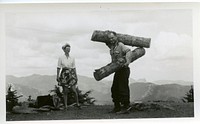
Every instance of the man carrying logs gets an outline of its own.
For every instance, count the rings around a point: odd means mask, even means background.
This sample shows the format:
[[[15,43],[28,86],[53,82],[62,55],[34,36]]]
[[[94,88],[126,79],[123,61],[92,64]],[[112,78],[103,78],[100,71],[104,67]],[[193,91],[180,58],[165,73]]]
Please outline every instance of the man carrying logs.
[[[128,35],[120,34],[117,33],[112,31],[94,31],[91,39],[92,41],[101,42],[105,43],[109,48],[112,61],[112,62],[105,66],[99,69],[95,69],[94,76],[97,81],[98,81],[108,76],[113,73],[116,73],[114,74],[113,83],[111,89],[111,93],[112,99],[114,103],[114,107],[112,111],[109,112],[113,113],[122,114],[128,113],[131,108],[130,103],[129,79],[130,71],[129,64],[139,58],[145,54],[145,50],[143,47],[149,48],[150,46],[150,38],[137,37]],[[135,46],[139,47],[132,51],[127,47],[125,45]]]
[[[130,63],[129,57],[131,52],[129,48],[127,47],[122,43],[117,41],[116,33],[114,32],[109,32],[111,33],[107,36],[110,40],[110,42],[105,44],[110,48],[110,53],[113,64],[114,63],[116,62],[120,64],[121,63],[125,60],[126,61],[125,64],[122,64],[120,69],[115,72],[113,82],[111,89],[112,98],[114,103],[114,107],[112,111],[111,112],[113,113],[118,112],[123,113],[128,112],[128,111],[130,108],[130,99],[129,82],[130,68],[128,67]],[[122,104],[122,109],[121,107]]]

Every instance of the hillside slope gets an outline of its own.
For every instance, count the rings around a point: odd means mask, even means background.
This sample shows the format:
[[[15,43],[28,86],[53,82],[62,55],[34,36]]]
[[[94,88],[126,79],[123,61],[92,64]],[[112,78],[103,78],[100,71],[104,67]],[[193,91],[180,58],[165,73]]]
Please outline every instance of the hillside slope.
[[[130,82],[130,97],[131,101],[155,101],[159,100],[166,101],[172,100],[170,101],[181,101],[182,97],[189,91],[190,87],[189,85],[169,84],[158,85],[154,83],[148,82],[138,82],[134,80],[134,84]],[[36,96],[42,94],[46,95],[49,94],[49,91],[52,90],[57,83],[55,79],[56,79],[56,75],[38,75],[34,74],[34,75],[23,77],[6,76],[6,82],[7,84],[12,83],[18,87],[19,92],[20,92],[26,96],[30,95],[35,97]],[[83,76],[78,75],[78,86],[80,90],[85,91],[92,90],[92,92],[91,96],[95,98],[97,100],[97,104],[108,104],[112,103],[111,100],[111,92],[110,90],[112,82],[110,81],[101,82],[103,81],[97,81],[93,78],[91,78]]]

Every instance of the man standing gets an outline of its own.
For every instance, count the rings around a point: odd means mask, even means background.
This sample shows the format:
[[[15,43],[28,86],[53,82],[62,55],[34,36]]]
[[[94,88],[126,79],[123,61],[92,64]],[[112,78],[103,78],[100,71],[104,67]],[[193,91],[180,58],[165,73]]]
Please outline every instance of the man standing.
[[[58,85],[62,86],[63,90],[63,97],[64,99],[65,109],[67,109],[67,105],[68,93],[70,89],[75,93],[75,96],[77,107],[80,108],[78,97],[78,94],[76,90],[77,78],[77,76],[75,64],[75,59],[71,56],[69,55],[70,51],[70,46],[67,42],[66,44],[62,46],[62,48],[65,54],[63,56],[59,57],[58,61],[57,72],[57,77]],[[61,70],[61,74],[60,72]]]
[[[114,109],[110,112],[113,113],[124,114],[129,112],[130,108],[130,99],[129,82],[130,68],[128,67],[130,63],[129,57],[131,53],[130,49],[120,42],[118,42],[115,32],[110,32],[109,30],[109,34],[108,37],[110,40],[110,42],[106,44],[110,49],[110,53],[112,61],[112,62],[116,62],[119,63],[124,60],[126,60],[126,62],[119,70],[115,72],[113,82],[111,89],[112,99],[114,103]]]

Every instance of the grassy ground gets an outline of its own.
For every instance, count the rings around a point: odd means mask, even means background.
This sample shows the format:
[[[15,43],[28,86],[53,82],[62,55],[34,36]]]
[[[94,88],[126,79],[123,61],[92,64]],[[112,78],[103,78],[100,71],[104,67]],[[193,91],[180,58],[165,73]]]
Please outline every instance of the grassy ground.
[[[116,114],[108,113],[112,108],[113,106],[108,105],[100,106],[95,105],[93,106],[84,107],[80,110],[76,108],[69,108],[69,110],[52,111],[48,112],[41,112],[33,114],[17,114],[7,113],[6,116],[6,120],[8,121],[12,121],[39,120],[64,120],[91,119],[125,119],[132,118],[130,119],[139,118],[165,118],[184,117],[194,117],[194,108],[193,103],[171,103],[171,105],[169,105],[175,109],[173,110],[168,109],[152,110],[148,110],[142,111],[130,110],[132,111],[128,114],[122,114],[120,115]]]

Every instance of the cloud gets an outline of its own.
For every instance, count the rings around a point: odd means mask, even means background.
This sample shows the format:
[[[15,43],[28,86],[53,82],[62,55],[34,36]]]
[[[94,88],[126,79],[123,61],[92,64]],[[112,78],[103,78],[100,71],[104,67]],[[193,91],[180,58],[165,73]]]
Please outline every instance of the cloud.
[[[6,59],[7,67],[7,74],[25,75],[34,73],[45,74],[56,74],[57,58],[64,53],[60,47],[67,42],[71,44],[71,55],[75,57],[78,73],[87,76],[92,76],[94,69],[104,66],[110,62],[109,50],[104,44],[91,41],[91,37],[94,30],[112,30],[119,33],[151,38],[151,47],[145,50],[147,54],[130,65],[133,70],[132,77],[135,78],[146,78],[150,80],[165,78],[174,79],[186,77],[191,80],[192,62],[192,14],[190,10],[130,10],[126,11],[122,10],[112,10],[106,9],[92,10],[86,9],[83,11],[77,10],[67,11],[68,9],[65,11],[60,12],[34,13],[11,13],[6,15],[6,41],[7,55]],[[135,47],[129,47],[133,50]],[[189,71],[184,74],[185,70]]]
[[[178,34],[174,32],[165,32],[163,31],[158,34],[151,42],[151,47],[148,49],[146,49],[146,55],[138,60],[131,64],[131,68],[133,68],[132,78],[133,77],[139,77],[141,78],[146,77],[148,81],[149,80],[164,79],[169,79],[180,80],[178,79],[187,80],[193,80],[193,48],[192,37],[188,35],[184,34]]]
[[[160,32],[156,38],[154,39],[152,39],[152,44],[151,44],[154,49],[155,59],[164,60],[169,59],[173,60],[175,58],[191,59],[193,54],[192,49],[193,44],[192,41],[192,37],[188,35],[184,34],[180,34],[180,35],[176,33],[170,32]]]

